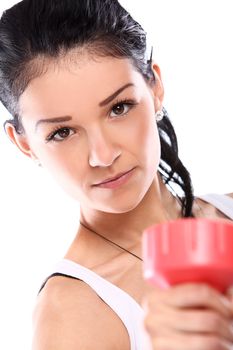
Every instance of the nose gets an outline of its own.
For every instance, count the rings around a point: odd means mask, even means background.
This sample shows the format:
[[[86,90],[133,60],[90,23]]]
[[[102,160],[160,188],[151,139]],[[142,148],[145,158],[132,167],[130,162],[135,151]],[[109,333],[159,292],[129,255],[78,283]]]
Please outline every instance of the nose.
[[[104,134],[104,132],[100,130],[94,132],[91,136],[89,134],[89,162],[90,166],[95,167],[99,166],[103,167],[107,167],[112,165],[116,159],[120,156],[121,152],[119,148],[115,143],[114,145],[114,139],[109,135]]]

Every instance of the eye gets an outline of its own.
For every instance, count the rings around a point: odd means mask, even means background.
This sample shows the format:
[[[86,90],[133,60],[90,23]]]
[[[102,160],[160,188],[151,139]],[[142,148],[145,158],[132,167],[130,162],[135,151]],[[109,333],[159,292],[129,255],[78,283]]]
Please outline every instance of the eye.
[[[119,117],[127,115],[127,114],[137,103],[135,101],[129,100],[123,100],[125,101],[120,101],[115,104],[112,108],[111,111],[114,113],[110,113],[110,116],[113,117]]]
[[[49,142],[49,141],[60,142],[64,140],[70,136],[72,132],[74,135],[74,130],[73,130],[68,127],[59,127],[56,129],[46,137],[46,141]]]

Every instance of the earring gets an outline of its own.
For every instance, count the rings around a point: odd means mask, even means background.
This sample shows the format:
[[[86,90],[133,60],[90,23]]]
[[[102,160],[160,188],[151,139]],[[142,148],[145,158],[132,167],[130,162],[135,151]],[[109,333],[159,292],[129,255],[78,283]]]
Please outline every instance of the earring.
[[[164,114],[163,110],[158,110],[160,111],[157,111],[155,115],[156,119],[157,122],[161,121],[163,119],[164,115]]]

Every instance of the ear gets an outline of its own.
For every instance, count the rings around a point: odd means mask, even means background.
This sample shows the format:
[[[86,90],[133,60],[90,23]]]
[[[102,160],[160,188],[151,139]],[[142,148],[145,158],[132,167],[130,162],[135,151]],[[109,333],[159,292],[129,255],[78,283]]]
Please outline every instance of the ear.
[[[152,85],[152,89],[154,96],[155,105],[155,109],[156,111],[162,108],[164,97],[164,89],[162,81],[161,72],[159,67],[156,63],[152,61],[151,68],[154,74],[155,79],[155,83]]]
[[[5,128],[6,133],[11,142],[14,143],[23,154],[34,160],[38,159],[37,158],[33,152],[30,146],[26,136],[23,132],[23,134],[18,134],[16,131],[14,126],[10,123],[6,123]]]

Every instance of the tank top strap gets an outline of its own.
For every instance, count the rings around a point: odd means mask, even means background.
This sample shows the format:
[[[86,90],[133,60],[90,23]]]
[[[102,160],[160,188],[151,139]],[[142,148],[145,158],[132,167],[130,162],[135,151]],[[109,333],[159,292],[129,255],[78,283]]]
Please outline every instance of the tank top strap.
[[[204,201],[211,204],[219,210],[230,219],[233,220],[233,198],[227,195],[221,194],[216,194],[212,193],[210,194],[203,195],[201,196],[197,196],[197,198],[199,198]]]
[[[142,336],[143,332],[143,309],[131,296],[118,287],[103,278],[94,272],[75,262],[64,258],[54,265],[51,272],[43,284],[41,290],[49,278],[53,276],[60,275],[75,278],[81,280],[90,286],[96,293],[118,316],[126,327],[130,338],[131,350],[141,350],[143,346]]]

